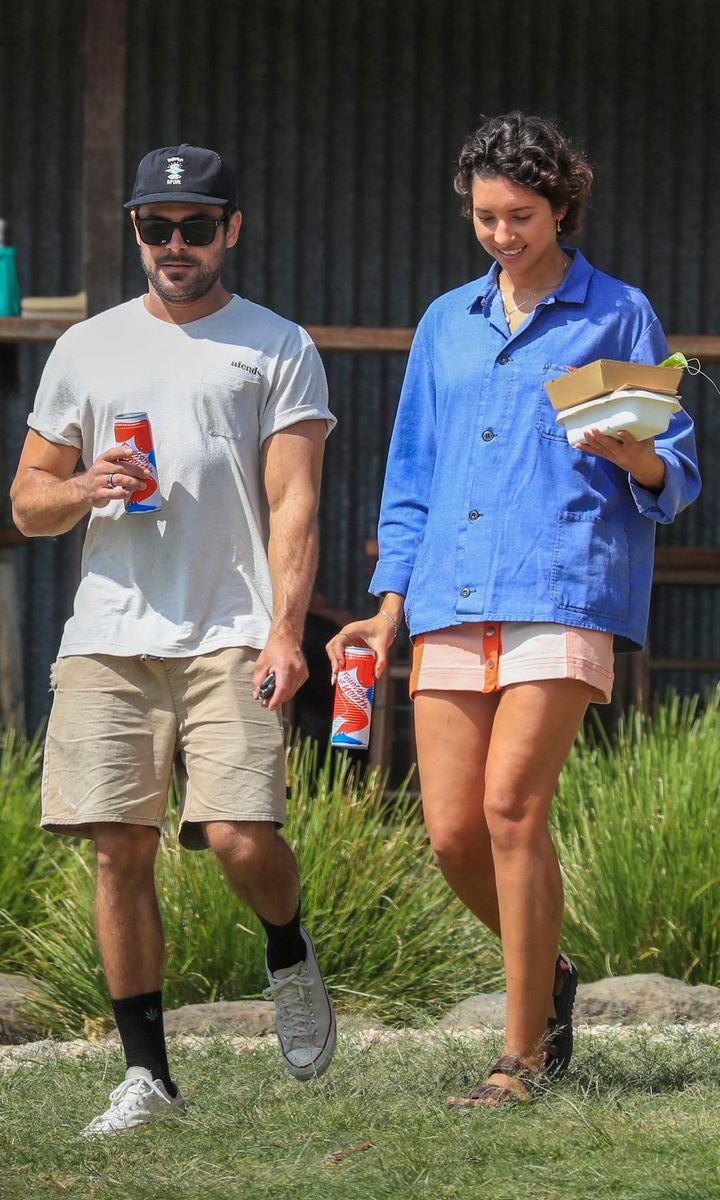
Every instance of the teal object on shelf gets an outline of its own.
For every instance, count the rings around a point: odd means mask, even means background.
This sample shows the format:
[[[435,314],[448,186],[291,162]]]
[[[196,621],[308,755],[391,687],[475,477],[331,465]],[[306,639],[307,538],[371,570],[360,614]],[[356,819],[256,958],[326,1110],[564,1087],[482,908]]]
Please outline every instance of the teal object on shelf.
[[[16,267],[16,255],[14,247],[0,245],[0,316],[10,317],[19,316],[21,312],[19,291]]]

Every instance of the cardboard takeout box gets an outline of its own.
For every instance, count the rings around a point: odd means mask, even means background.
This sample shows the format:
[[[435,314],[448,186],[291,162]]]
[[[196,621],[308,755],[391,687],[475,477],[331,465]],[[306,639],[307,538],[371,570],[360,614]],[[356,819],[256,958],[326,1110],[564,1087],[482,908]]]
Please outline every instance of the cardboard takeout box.
[[[548,381],[545,386],[554,409],[561,411],[624,388],[637,388],[673,396],[677,393],[683,373],[683,368],[665,367],[600,359]]]

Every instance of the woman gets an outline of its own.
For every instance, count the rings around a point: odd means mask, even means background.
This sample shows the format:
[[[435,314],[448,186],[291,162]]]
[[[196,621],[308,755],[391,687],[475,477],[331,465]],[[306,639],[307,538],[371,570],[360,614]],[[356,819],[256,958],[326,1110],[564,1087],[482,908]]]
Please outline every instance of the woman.
[[[579,448],[570,448],[545,392],[544,382],[599,357],[657,364],[668,353],[663,330],[641,292],[592,268],[580,252],[560,243],[577,230],[593,172],[550,121],[517,113],[486,120],[462,148],[455,185],[481,245],[494,262],[486,275],[435,300],[420,322],[411,351],[388,458],[379,525],[379,560],[369,590],[382,598],[377,616],[347,625],[327,646],[334,676],[343,665],[345,646],[364,643],[375,651],[379,676],[404,612],[414,644],[411,684],[424,813],[434,854],[451,888],[468,908],[502,939],[508,995],[503,1055],[472,1094],[448,1103],[493,1105],[528,1098],[534,1081],[566,1070],[572,1051],[572,1007],[577,979],[576,967],[557,949],[564,903],[558,862],[548,829],[548,814],[557,779],[590,702],[608,703],[613,679],[613,648],[639,649],[646,635],[656,522],[669,523],[700,491],[692,423],[681,409],[665,436],[638,442],[625,432],[612,439],[593,428]]]

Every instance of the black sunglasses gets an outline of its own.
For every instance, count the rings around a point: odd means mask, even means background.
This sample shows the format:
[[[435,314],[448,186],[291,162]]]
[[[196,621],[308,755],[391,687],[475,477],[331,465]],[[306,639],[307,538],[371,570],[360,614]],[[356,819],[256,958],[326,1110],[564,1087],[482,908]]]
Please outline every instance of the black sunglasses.
[[[189,217],[177,222],[158,216],[139,216],[135,218],[135,224],[142,242],[147,245],[156,246],[167,245],[171,240],[175,230],[179,230],[185,243],[191,246],[207,246],[213,242],[218,226],[226,224],[231,214],[227,213],[219,219],[202,216]]]

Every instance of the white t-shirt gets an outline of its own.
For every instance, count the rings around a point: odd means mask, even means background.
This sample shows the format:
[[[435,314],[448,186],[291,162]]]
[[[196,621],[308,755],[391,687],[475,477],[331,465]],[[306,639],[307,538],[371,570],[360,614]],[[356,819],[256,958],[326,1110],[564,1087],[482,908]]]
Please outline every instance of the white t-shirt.
[[[203,319],[178,326],[151,316],[140,297],[70,328],[58,341],[46,364],[28,425],[49,441],[79,448],[86,467],[115,444],[113,418],[122,413],[147,412],[152,427],[163,507],[156,512],[126,514],[122,499],[92,510],[83,551],[82,572],[73,612],[65,627],[59,655],[94,654],[182,656],[240,644],[261,649],[267,639],[272,613],[271,581],[267,557],[268,507],[261,479],[261,446],[269,436],[302,420],[323,419],[330,431],[336,422],[328,407],[325,374],[317,350],[304,330],[263,307],[234,295],[226,307]]]

